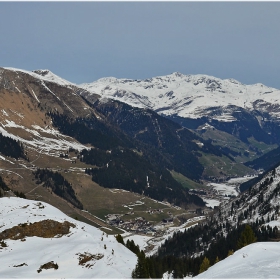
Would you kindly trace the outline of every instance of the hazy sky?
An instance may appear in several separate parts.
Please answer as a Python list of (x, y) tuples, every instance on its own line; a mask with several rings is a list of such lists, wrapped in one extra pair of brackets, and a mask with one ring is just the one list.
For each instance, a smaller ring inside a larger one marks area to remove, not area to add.
[(0, 2), (0, 66), (21, 68), (27, 70), (48, 69), (65, 79), (75, 83), (91, 82), (102, 77), (113, 76), (119, 78), (143, 79), (172, 73), (176, 71), (186, 74), (206, 74), (222, 78), (234, 78), (245, 84), (250, 84), (259, 82), (272, 87), (280, 88), (280, 2), (81, 2)]

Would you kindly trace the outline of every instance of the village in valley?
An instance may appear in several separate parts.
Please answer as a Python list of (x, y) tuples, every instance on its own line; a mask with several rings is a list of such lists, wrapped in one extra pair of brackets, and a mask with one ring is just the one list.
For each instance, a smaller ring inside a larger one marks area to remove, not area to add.
[(205, 202), (207, 207), (190, 209), (184, 209), (166, 202), (153, 201), (159, 207), (150, 207), (147, 198), (139, 196), (139, 200), (128, 205), (124, 205), (122, 206), (129, 211), (119, 214), (106, 214), (106, 223), (123, 231), (123, 236), (127, 239), (132, 239), (148, 254), (155, 250), (167, 238), (173, 235), (173, 233), (179, 230), (183, 231), (187, 228), (204, 221), (206, 217), (218, 211), (218, 206), (239, 195), (239, 184), (251, 178), (245, 177), (231, 179), (223, 183), (208, 183), (206, 188), (202, 189), (193, 189), (189, 190), (189, 193), (199, 195)]

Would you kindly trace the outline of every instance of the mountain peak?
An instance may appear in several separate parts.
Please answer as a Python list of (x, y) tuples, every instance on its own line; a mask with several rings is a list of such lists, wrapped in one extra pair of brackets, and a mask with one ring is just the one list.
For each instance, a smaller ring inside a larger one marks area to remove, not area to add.
[(173, 75), (177, 77), (184, 77), (185, 75), (179, 72), (174, 72), (170, 75)]
[(47, 69), (44, 70), (40, 69), (38, 70), (33, 70), (32, 72), (42, 76), (45, 76), (49, 74), (54, 74), (52, 72)]
[(64, 86), (67, 85), (74, 85), (74, 84), (58, 76), (50, 71), (51, 70), (45, 69), (37, 69), (39, 70), (34, 70), (30, 73), (38, 74), (37, 75), (41, 76), (44, 80), (56, 83)]
[(40, 69), (31, 71), (21, 69), (10, 67), (4, 67), (2, 68), (11, 71), (25, 73), (41, 80), (51, 82), (64, 86), (68, 86), (75, 85), (75, 84), (68, 81), (60, 77), (53, 73), (49, 70), (45, 69), (44, 70)]

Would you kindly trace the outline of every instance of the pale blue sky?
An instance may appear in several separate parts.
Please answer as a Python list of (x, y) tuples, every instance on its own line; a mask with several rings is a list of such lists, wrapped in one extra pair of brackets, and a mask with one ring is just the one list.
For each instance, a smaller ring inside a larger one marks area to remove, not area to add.
[(0, 66), (14, 67), (28, 70), (47, 69), (64, 78), (75, 83), (91, 82), (102, 77), (113, 76), (119, 78), (140, 79), (169, 74), (176, 71), (186, 74), (206, 74), (222, 78), (233, 78), (247, 84), (260, 82), (280, 89), (280, 2), (81, 2), (0, 2)]

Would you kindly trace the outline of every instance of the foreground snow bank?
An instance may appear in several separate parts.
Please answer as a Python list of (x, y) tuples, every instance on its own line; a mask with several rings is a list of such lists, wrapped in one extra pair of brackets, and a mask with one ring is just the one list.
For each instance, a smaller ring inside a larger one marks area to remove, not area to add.
[(60, 222), (68, 221), (76, 226), (70, 228), (69, 234), (55, 236), (54, 238), (28, 237), (16, 240), (7, 239), (0, 243), (0, 256), (1, 260), (0, 273), (0, 278), (24, 278), (26, 279), (37, 278), (131, 278), (131, 273), (135, 266), (138, 258), (124, 246), (118, 243), (114, 236), (108, 236), (100, 230), (96, 228), (70, 218), (54, 207), (46, 203), (36, 201), (17, 198), (5, 198), (0, 198), (0, 232), (18, 225), (25, 226), (37, 222), (48, 219)]
[(254, 279), (259, 278), (263, 279), (272, 278), (280, 278), (280, 242), (259, 242), (247, 246), (237, 251), (232, 255), (214, 265), (204, 272), (195, 277), (196, 278), (210, 279), (214, 278), (233, 279), (249, 278)]

